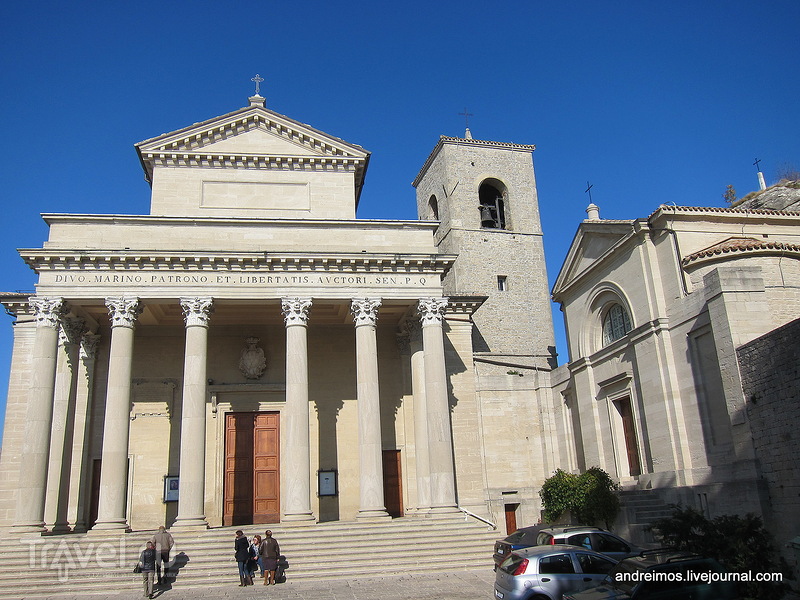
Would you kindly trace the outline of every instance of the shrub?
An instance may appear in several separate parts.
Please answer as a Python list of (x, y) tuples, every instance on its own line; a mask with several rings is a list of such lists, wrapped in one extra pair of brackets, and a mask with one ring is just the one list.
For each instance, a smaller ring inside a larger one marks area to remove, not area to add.
[(571, 474), (558, 469), (544, 483), (540, 492), (544, 507), (544, 519), (548, 522), (557, 521), (563, 514), (570, 512), (575, 520), (581, 524), (593, 525), (602, 521), (608, 529), (619, 513), (620, 505), (618, 494), (619, 487), (606, 472), (598, 467), (593, 467), (580, 475)]
[[(733, 572), (769, 573), (781, 571), (787, 579), (791, 572), (786, 562), (778, 557), (772, 536), (764, 527), (760, 518), (754, 515), (724, 515), (710, 520), (696, 509), (673, 506), (673, 515), (655, 522), (649, 527), (663, 544), (681, 550), (689, 551), (715, 559)], [(786, 583), (758, 582), (746, 582), (741, 584), (741, 592), (744, 597), (765, 600), (779, 597), (789, 589)]]

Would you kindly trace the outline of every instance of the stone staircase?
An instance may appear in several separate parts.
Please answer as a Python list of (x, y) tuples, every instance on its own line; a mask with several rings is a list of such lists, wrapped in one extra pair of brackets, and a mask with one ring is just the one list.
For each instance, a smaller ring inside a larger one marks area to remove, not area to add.
[[(314, 578), (350, 578), (438, 570), (444, 568), (450, 570), (491, 569), (494, 541), (504, 535), (476, 520), (457, 515), (437, 518), (401, 518), (379, 523), (336, 522), (305, 526), (275, 524), (270, 527), (290, 565), (286, 576), (291, 579)], [(141, 591), (141, 576), (132, 572), (141, 550), (154, 531), (142, 531), (120, 535), (74, 534), (0, 538), (0, 598), (42, 598), (57, 594), (105, 595), (128, 594)], [(233, 543), (236, 529), (242, 529), (248, 537), (265, 531), (266, 525), (215, 528), (190, 534), (174, 532), (175, 544), (173, 551), (175, 580), (170, 583), (180, 589), (234, 585), (238, 583), (238, 571), (233, 555)]]
[(671, 516), (672, 511), (669, 505), (662, 500), (657, 491), (649, 489), (625, 489), (620, 492), (621, 507), (626, 513), (630, 539), (640, 545), (653, 544), (655, 540), (652, 533), (646, 529), (658, 519)]

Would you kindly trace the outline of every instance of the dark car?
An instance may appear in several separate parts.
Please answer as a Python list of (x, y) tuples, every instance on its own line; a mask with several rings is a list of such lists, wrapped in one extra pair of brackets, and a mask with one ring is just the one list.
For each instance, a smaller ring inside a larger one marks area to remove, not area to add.
[(643, 551), (640, 556), (624, 559), (610, 572), (601, 585), (578, 592), (565, 594), (562, 600), (734, 600), (738, 598), (735, 582), (715, 579), (725, 579), (726, 569), (715, 560), (694, 554), (669, 550)]
[(495, 542), (493, 558), (496, 566), (502, 563), (509, 555), (514, 550), (525, 548), (537, 545), (537, 537), (540, 531), (548, 525), (541, 524), (518, 529), (513, 533), (502, 539)]
[(563, 594), (580, 591), (600, 583), (613, 568), (616, 561), (600, 554), (575, 546), (553, 545), (555, 546), (535, 546), (514, 551), (496, 568), (494, 596), (497, 600), (561, 600)]
[(583, 547), (600, 553), (618, 560), (639, 554), (642, 550), (621, 537), (600, 528), (583, 526), (567, 526), (541, 529), (537, 536), (536, 545), (566, 544)]

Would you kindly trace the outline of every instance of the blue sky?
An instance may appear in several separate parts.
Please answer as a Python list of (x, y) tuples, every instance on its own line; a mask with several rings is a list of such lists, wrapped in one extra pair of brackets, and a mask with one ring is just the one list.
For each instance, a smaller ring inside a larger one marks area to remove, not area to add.
[[(721, 207), (726, 184), (733, 184), (740, 196), (758, 187), (753, 160), (758, 157), (769, 184), (783, 164), (800, 167), (797, 127), (800, 120), (800, 35), (800, 1), (622, 1), (416, 2), (153, 2), (6, 2), (0, 10), (0, 167), (3, 216), (0, 238), (0, 291), (33, 290), (35, 278), (15, 249), (40, 247), (48, 235), (40, 212), (148, 214), (150, 195), (132, 144), (245, 106), (254, 86), (249, 79), (260, 72), (269, 108), (368, 149), (372, 154), (358, 217), (415, 219), (414, 189), (409, 185), (440, 135), (461, 136), (464, 132), (463, 108), (474, 114), (469, 125), (475, 138), (537, 145), (534, 157), (550, 279), (554, 279), (587, 204), (587, 180), (603, 218), (644, 218), (662, 203)], [(0, 404), (5, 400), (12, 335), (12, 318), (0, 315)], [(558, 336), (560, 362), (567, 359), (562, 333)]]

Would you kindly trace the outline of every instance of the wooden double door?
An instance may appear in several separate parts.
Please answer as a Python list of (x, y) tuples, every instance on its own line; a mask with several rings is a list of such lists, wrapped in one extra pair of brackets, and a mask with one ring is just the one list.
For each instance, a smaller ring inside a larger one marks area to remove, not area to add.
[(225, 463), (223, 517), (223, 525), (275, 523), (280, 521), (280, 443), (279, 412), (236, 412), (226, 414), (225, 429)]

